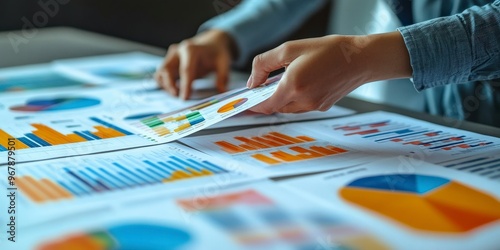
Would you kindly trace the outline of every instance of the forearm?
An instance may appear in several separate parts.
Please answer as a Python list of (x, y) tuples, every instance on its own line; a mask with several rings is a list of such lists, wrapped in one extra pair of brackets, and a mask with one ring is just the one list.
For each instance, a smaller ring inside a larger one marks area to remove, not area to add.
[(410, 55), (411, 64), (413, 69), (413, 80), (417, 90), (454, 83), (462, 83), (479, 80), (488, 80), (500, 78), (500, 42), (500, 1), (495, 1), (494, 3), (480, 7), (473, 7), (460, 14), (448, 17), (438, 18), (406, 27), (400, 28)]
[(258, 49), (271, 45), (281, 39), (294, 30), (309, 16), (328, 1), (321, 0), (264, 0), (246, 0), (233, 9), (206, 22), (200, 28), (201, 32), (210, 29), (215, 29), (223, 31), (233, 38), (237, 54), (237, 64), (242, 64), (249, 59), (250, 55)]

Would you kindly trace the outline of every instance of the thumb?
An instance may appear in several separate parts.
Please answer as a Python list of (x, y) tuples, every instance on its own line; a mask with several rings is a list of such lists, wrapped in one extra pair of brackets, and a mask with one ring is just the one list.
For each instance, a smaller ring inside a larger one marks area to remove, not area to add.
[(252, 68), (252, 72), (250, 77), (247, 82), (247, 87), (252, 88), (256, 87), (264, 83), (267, 79), (270, 73), (274, 71), (282, 68), (288, 66), (289, 63), (295, 59), (296, 56), (291, 47), (290, 43), (284, 43), (278, 47), (256, 56), (253, 61)]

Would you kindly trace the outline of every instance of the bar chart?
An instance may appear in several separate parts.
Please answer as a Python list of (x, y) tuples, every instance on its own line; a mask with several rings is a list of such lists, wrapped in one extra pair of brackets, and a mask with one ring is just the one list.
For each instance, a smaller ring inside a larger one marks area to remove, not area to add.
[(489, 141), (470, 137), (449, 132), (420, 126), (413, 126), (409, 124), (388, 120), (366, 123), (358, 123), (346, 125), (333, 126), (334, 131), (335, 130), (344, 132), (343, 136), (355, 136), (378, 143), (396, 143), (402, 145), (413, 145), (426, 148), (429, 150), (446, 150), (444, 151), (467, 149), (486, 146), (493, 144), (493, 141)]
[(284, 146), (285, 146), (294, 153), (290, 153), (285, 150), (278, 150), (267, 153), (261, 153), (251, 154), (251, 157), (259, 161), (270, 165), (318, 158), (340, 154), (348, 152), (348, 150), (332, 145), (319, 146), (315, 145), (309, 146), (297, 146), (295, 145), (316, 141), (316, 139), (303, 135), (294, 137), (278, 132), (271, 132), (261, 136), (248, 137), (236, 136), (233, 139), (243, 143), (236, 145), (227, 141), (218, 141), (214, 143), (227, 153), (234, 154), (244, 152), (249, 152), (264, 149), (278, 148)]
[(73, 116), (68, 118), (55, 115), (43, 118), (29, 117), (25, 119), (12, 119), (0, 126), (0, 155), (7, 153), (7, 143), (9, 138), (15, 139), (15, 147), (19, 152), (17, 161), (21, 162), (26, 161), (46, 159), (57, 157), (108, 151), (123, 148), (151, 145), (155, 144), (155, 141), (144, 137), (124, 127), (124, 124), (117, 124), (112, 120), (101, 116), (77, 117)]
[[(19, 170), (15, 183), (25, 198), (33, 203), (41, 204), (73, 199), (90, 198), (100, 194), (108, 193), (122, 196), (130, 190), (136, 192), (141, 189), (161, 185), (169, 185), (182, 182), (191, 179), (201, 179), (218, 175), (229, 175), (233, 173), (212, 159), (191, 154), (184, 153), (174, 146), (164, 146), (145, 149), (117, 153), (96, 157), (89, 157), (74, 161), (52, 161), (45, 164), (29, 165)], [(193, 187), (192, 183), (186, 187)]]
[(314, 172), (348, 167), (368, 161), (373, 160), (374, 156), (369, 154), (361, 154), (357, 149), (338, 142), (335, 138), (326, 136), (320, 133), (303, 129), (297, 124), (288, 124), (278, 129), (264, 128), (256, 128), (225, 133), (184, 138), (179, 141), (185, 144), (207, 154), (246, 164), (246, 168), (253, 169), (267, 176), (279, 176)]
[(464, 171), (481, 176), (495, 180), (500, 182), (500, 154), (479, 154), (472, 156), (459, 158), (451, 160), (440, 162), (438, 164), (447, 168), (455, 169), (460, 171)]

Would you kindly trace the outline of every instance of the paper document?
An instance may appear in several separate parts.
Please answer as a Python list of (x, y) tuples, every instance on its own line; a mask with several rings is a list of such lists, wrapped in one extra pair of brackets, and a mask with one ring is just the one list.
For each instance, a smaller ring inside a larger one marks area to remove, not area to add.
[(498, 247), (498, 235), (500, 235), (500, 184), (477, 176), (402, 156), (376, 161), (348, 169), (284, 181), (279, 184), (304, 195), (309, 195), (315, 204), (328, 204), (333, 212), (345, 213), (348, 218), (357, 218), (362, 221), (365, 230), (373, 230), (378, 237), (386, 241), (395, 249), (494, 249)]

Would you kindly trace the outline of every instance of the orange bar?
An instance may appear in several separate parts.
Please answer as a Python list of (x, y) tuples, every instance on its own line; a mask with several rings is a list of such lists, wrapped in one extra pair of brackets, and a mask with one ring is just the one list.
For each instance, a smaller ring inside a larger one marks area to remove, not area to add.
[(253, 150), (257, 150), (258, 148), (251, 146), (247, 144), (241, 144), (240, 147), (244, 148), (244, 149), (252, 151)]
[(261, 143), (262, 143), (275, 147), (281, 146), (284, 145), (270, 140), (269, 140), (259, 137), (252, 137), (252, 139)]
[(271, 152), (271, 154), (275, 157), (287, 162), (291, 162), (295, 161), (302, 160), (302, 158), (298, 157), (282, 151), (277, 151), (275, 152)]
[(318, 146), (311, 146), (310, 149), (323, 154), (326, 155), (333, 155), (338, 153), (338, 152), (330, 150), (326, 148)]
[(30, 185), (27, 179), (23, 177), (19, 177), (15, 182), (16, 186), (29, 198), (33, 201), (37, 203), (41, 203), (47, 200), (48, 199), (35, 188)]
[[(11, 138), (16, 138), (12, 136), (4, 131), (0, 129), (0, 145), (1, 145), (7, 149), (9, 147), (8, 143), (8, 139)], [(29, 147), (20, 141), (16, 139), (15, 140), (15, 148), (18, 149), (22, 149), (29, 148)]]
[(325, 146), (329, 149), (335, 151), (339, 153), (344, 153), (349, 151), (338, 147), (337, 147), (329, 145), (330, 146)]
[(112, 137), (112, 138), (125, 136), (126, 135), (122, 133), (111, 128), (109, 128), (105, 127), (104, 129), (108, 135)]
[(65, 137), (71, 142), (83, 142), (87, 141), (86, 139), (76, 134), (70, 134)]
[(294, 143), (271, 135), (264, 135), (263, 137), (268, 139), (271, 140), (278, 142), (284, 145), (287, 145), (294, 144)]
[(59, 199), (58, 198), (58, 196), (48, 188), (47, 187), (46, 185), (36, 180), (29, 176), (25, 176), (27, 177), (24, 177), (26, 181), (36, 188), (38, 190), (48, 196), (48, 199), (55, 200)]
[(98, 125), (93, 127), (98, 131), (93, 133), (93, 134), (101, 138), (102, 139), (113, 138), (109, 135), (108, 134), (107, 130), (106, 132), (106, 127), (100, 126), (102, 125)]
[(305, 142), (301, 140), (284, 134), (277, 132), (271, 132), (270, 134), (281, 138), (295, 143), (300, 143)]
[(294, 147), (290, 147), (290, 150), (292, 150), (302, 154), (296, 156), (303, 158), (304, 157), (310, 158), (314, 158), (323, 157), (324, 155), (317, 152), (306, 149), (301, 147), (295, 146)]
[(250, 139), (243, 137), (233, 137), (237, 140), (241, 141), (250, 145), (261, 149), (265, 148), (269, 148), (270, 147), (266, 145)]
[(190, 173), (194, 176), (200, 177), (198, 176), (204, 176), (204, 174), (196, 170), (189, 167), (186, 167), (186, 169), (190, 172), (192, 172)]
[(246, 151), (246, 150), (230, 143), (225, 141), (219, 141), (214, 143), (219, 146), (225, 151), (228, 153), (232, 154), (233, 153), (238, 153)]
[(316, 141), (315, 139), (307, 136), (298, 136), (295, 138), (301, 139), (301, 140), (309, 142)]
[(201, 173), (206, 176), (210, 175), (214, 175), (213, 174), (210, 170), (205, 169), (201, 169)]
[(48, 179), (42, 179), (39, 181), (51, 189), (57, 194), (60, 199), (65, 199), (72, 198), (73, 196), (73, 195), (61, 187), (50, 180)]
[(42, 124), (30, 124), (38, 130), (33, 131), (33, 134), (37, 135), (39, 137), (49, 143), (53, 145), (55, 145), (66, 144), (70, 142), (67, 140), (65, 135), (49, 127)]
[(262, 154), (257, 154), (250, 156), (260, 161), (271, 165), (276, 164), (282, 163), (281, 162), (277, 160), (270, 157), (266, 156)]

